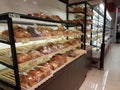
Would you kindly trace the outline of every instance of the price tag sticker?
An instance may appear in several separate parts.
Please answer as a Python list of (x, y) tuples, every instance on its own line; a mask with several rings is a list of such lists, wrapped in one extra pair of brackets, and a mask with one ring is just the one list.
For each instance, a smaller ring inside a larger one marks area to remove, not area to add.
[(20, 15), (19, 14), (11, 13), (9, 15), (10, 18), (20, 18)]

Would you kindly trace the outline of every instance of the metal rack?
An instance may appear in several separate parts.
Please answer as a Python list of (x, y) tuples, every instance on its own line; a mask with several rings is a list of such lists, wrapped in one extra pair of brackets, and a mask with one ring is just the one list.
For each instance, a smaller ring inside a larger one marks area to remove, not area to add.
[[(29, 16), (17, 13), (9, 12), (8, 13), (0, 14), (0, 21), (3, 23), (5, 23), (4, 20), (8, 21), (6, 22), (8, 27), (9, 37), (9, 41), (0, 40), (0, 42), (6, 44), (10, 45), (12, 58), (13, 64), (14, 65), (9, 65), (5, 63), (0, 61), (0, 65), (1, 64), (13, 70), (14, 71), (15, 81), (15, 85), (13, 85), (9, 83), (6, 81), (4, 81), (0, 79), (0, 82), (16, 90), (21, 90), (20, 81), (20, 79), (18, 65), (16, 51), (16, 47), (13, 29), (13, 23), (20, 23), (18, 22), (20, 21), (16, 21), (14, 22), (13, 19), (15, 18), (22, 19), (26, 19), (38, 21), (42, 21), (52, 23), (58, 23), (68, 27), (82, 26), (81, 27), (83, 30), (83, 25), (81, 24), (75, 23), (71, 23), (62, 21), (58, 21), (46, 19), (39, 18), (37, 17)], [(20, 22), (22, 25), (22, 23), (25, 24), (32, 24), (30, 23), (25, 23), (25, 20), (24, 22)], [(33, 23), (34, 25), (34, 22)]]
[[(82, 32), (84, 33), (83, 39), (84, 45), (84, 49), (86, 49), (86, 36), (87, 22), (87, 16), (88, 18), (87, 11), (87, 7), (88, 5), (90, 9), (91, 7), (91, 11), (93, 11), (93, 7), (86, 1), (82, 1), (80, 2), (69, 4), (69, 3), (68, 1), (67, 10), (67, 18), (69, 21), (69, 15), (70, 13), (75, 14), (76, 13), (80, 13), (84, 14), (84, 23), (83, 21), (84, 27)], [(68, 8), (73, 6), (82, 5), (82, 3), (85, 7), (85, 8), (83, 12), (69, 12)], [(90, 41), (90, 45), (92, 45), (92, 41), (91, 39)], [(89, 29), (92, 29), (93, 25), (91, 23), (91, 28)], [(90, 15), (92, 21), (93, 18), (92, 15), (91, 17)], [(92, 40), (92, 32), (91, 34), (91, 38)]]

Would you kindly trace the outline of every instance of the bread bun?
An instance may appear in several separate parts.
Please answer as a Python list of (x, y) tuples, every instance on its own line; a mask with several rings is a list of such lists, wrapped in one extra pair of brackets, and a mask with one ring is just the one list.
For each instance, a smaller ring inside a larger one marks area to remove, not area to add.
[(39, 68), (40, 72), (41, 70), (42, 72), (45, 76), (46, 77), (50, 75), (51, 74), (51, 70), (47, 67), (43, 67), (43, 66)]
[(27, 38), (33, 36), (31, 34), (24, 29), (15, 29), (14, 32), (14, 36), (17, 38)]
[(46, 67), (50, 69), (51, 71), (55, 69), (54, 68), (50, 63), (46, 63), (42, 65), (44, 66), (42, 67)]
[(36, 81), (38, 82), (42, 80), (42, 78), (43, 80), (45, 76), (44, 76), (43, 72), (42, 72), (38, 69), (34, 69), (36, 70), (32, 70), (28, 73), (30, 74), (34, 76), (35, 76)]
[(21, 78), (21, 83), (23, 83), (31, 87), (35, 84), (37, 83), (36, 80), (35, 76), (31, 74), (26, 74), (28, 75), (22, 75)]

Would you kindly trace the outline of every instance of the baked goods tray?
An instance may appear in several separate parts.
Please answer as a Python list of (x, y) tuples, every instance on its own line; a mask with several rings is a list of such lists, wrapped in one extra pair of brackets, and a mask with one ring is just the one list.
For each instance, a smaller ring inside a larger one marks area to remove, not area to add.
[[(81, 32), (81, 34), (67, 35), (59, 35), (55, 36), (43, 37), (36, 37), (22, 38), (15, 38), (15, 42), (17, 43), (18, 42), (27, 43), (31, 41), (43, 40), (47, 40), (45, 41), (53, 39), (58, 39), (59, 41), (60, 38), (64, 38), (63, 39), (68, 37), (77, 38), (75, 37), (79, 37), (83, 34)], [(0, 34), (0, 38), (4, 40), (9, 41), (9, 37), (5, 35)]]
[[(45, 63), (46, 62), (50, 60), (50, 58), (56, 54), (60, 53), (61, 54), (71, 50), (73, 50), (77, 47), (80, 47), (82, 45), (80, 44), (75, 44), (77, 45), (66, 47), (68, 48), (64, 48), (55, 52), (51, 53), (47, 55), (44, 55), (40, 57), (33, 59), (29, 61), (23, 62), (25, 63), (18, 64), (19, 68), (20, 71), (24, 71), (26, 68), (26, 70), (31, 67), (35, 67), (39, 64)], [(2, 53), (4, 52), (0, 53), (0, 61), (4, 62), (10, 65), (12, 65), (12, 61), (7, 57), (5, 57)], [(5, 49), (2, 51), (6, 52), (7, 52), (7, 48), (6, 51), (5, 50)]]
[[(66, 63), (55, 70), (51, 72), (51, 74), (42, 80), (38, 83), (32, 86), (33, 87), (26, 88), (22, 86), (21, 85), (22, 90), (35, 90), (35, 88), (37, 88), (48, 80), (53, 77), (55, 73), (70, 63), (71, 63), (78, 58), (83, 55), (87, 53), (86, 52), (85, 50), (78, 50), (74, 51), (77, 52), (75, 53), (79, 55), (75, 57), (67, 57), (67, 62)], [(5, 70), (1, 70), (0, 73), (0, 79), (4, 80), (13, 85), (15, 85), (15, 82), (13, 70), (9, 69), (3, 69)]]

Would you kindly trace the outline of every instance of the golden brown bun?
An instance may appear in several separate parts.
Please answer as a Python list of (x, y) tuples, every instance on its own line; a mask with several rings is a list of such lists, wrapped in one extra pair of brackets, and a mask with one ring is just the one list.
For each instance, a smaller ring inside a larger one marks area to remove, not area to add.
[(51, 64), (47, 63), (46, 63), (42, 66), (45, 67), (46, 67), (50, 69), (50, 70), (54, 70), (54, 68)]
[(29, 86), (34, 86), (32, 85), (36, 84), (36, 79), (34, 75), (30, 74), (26, 75), (22, 75), (21, 78), (21, 83), (23, 83)]
[(49, 63), (53, 68), (54, 70), (58, 68), (59, 67), (58, 63), (57, 63), (54, 61), (50, 61)]
[(14, 32), (15, 37), (18, 38), (27, 38), (33, 36), (31, 34), (24, 29), (15, 29)]
[[(23, 28), (16, 26), (14, 26), (14, 36), (17, 38), (25, 38), (33, 36)], [(8, 30), (6, 30), (2, 32), (2, 36), (3, 35), (9, 36)]]
[(37, 82), (42, 81), (40, 80), (44, 79), (45, 75), (44, 77), (43, 71), (42, 73), (39, 69), (34, 69), (36, 70), (32, 70), (28, 73), (30, 74), (34, 76), (35, 76)]
[(42, 71), (45, 76), (46, 77), (50, 75), (51, 74), (51, 70), (49, 68), (45, 67), (41, 66), (43, 67), (38, 68), (41, 70), (39, 71)]

